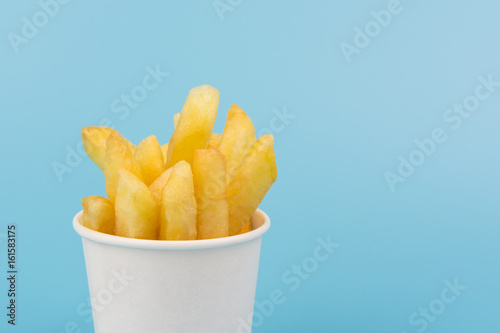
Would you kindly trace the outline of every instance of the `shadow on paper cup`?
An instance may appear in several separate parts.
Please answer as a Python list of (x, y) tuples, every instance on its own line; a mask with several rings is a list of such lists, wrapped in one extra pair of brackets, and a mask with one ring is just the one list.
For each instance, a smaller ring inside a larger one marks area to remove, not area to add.
[(262, 210), (257, 210), (252, 217), (252, 231), (239, 235), (216, 239), (183, 241), (141, 240), (105, 234), (86, 228), (80, 224), (82, 211), (73, 218), (73, 227), (82, 239), (96, 333), (162, 333), (167, 332), (178, 333), (182, 332), (191, 333), (201, 332), (214, 333), (250, 333), (248, 325), (241, 327), (242, 322), (252, 318), (262, 235), (270, 228), (270, 219)]

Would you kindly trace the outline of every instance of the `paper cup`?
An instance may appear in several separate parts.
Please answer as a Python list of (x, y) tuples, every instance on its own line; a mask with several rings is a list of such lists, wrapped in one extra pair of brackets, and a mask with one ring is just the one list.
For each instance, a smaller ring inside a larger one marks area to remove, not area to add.
[(73, 218), (73, 227), (82, 239), (94, 320), (95, 333), (198, 333), (250, 333), (254, 302), (262, 235), (270, 228), (270, 219), (262, 210), (257, 210), (252, 217), (253, 230), (245, 234), (209, 240), (177, 241), (144, 240), (128, 238), (105, 234), (86, 228), (80, 224), (82, 211)]

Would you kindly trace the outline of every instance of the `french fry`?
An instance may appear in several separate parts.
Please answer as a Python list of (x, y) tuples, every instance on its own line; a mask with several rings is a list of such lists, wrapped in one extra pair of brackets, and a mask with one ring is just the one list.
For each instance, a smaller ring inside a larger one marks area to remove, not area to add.
[(212, 133), (209, 144), (209, 148), (216, 148), (220, 145), (222, 138), (222, 134), (216, 133)]
[(116, 190), (115, 211), (116, 225), (115, 230), (115, 234), (119, 236), (143, 239), (158, 239), (159, 226), (158, 219), (158, 212), (159, 208), (156, 204), (155, 200), (146, 185), (134, 174), (124, 169), (118, 169), (118, 185)]
[(274, 140), (273, 136), (269, 134), (265, 134), (256, 141), (243, 161), (241, 165), (237, 170), (227, 188), (229, 207), (229, 235), (234, 235), (239, 233), (252, 214), (258, 207), (267, 192), (277, 178), (277, 171), (274, 150)]
[(175, 114), (174, 114), (173, 118), (174, 124), (174, 128), (177, 127), (178, 122), (180, 117), (180, 112)]
[(159, 208), (160, 206), (161, 208), (161, 198), (163, 189), (165, 186), (169, 178), (173, 168), (169, 168), (160, 175), (149, 187), (149, 189), (154, 198)]
[(160, 217), (160, 233), (159, 238), (163, 240), (195, 240), (197, 235), (196, 221), (197, 211), (196, 199), (194, 194), (193, 177), (190, 165), (185, 161), (180, 161), (173, 167), (167, 183), (162, 192), (162, 201)]
[(168, 147), (169, 143), (166, 143), (162, 145), (161, 148), (162, 153), (164, 162), (165, 166), (166, 164), (168, 150)]
[(151, 185), (155, 179), (156, 179), (166, 170), (164, 162), (164, 159), (160, 144), (155, 136), (151, 135), (140, 142), (137, 147), (135, 154), (135, 158), (140, 168), (143, 180), (146, 185), (147, 186)]
[(206, 149), (209, 143), (213, 127), (216, 117), (219, 100), (219, 91), (208, 85), (203, 85), (198, 87), (191, 89), (189, 93), (172, 136), (169, 142), (167, 157), (167, 168), (173, 166), (183, 160), (192, 164), (194, 150), (199, 149)]
[[(117, 131), (112, 128), (103, 126), (90, 126), (84, 127), (81, 131), (81, 135), (84, 147), (87, 154), (96, 165), (104, 172), (105, 155), (106, 145), (106, 141), (110, 134)], [(135, 145), (127, 140), (127, 142), (131, 150), (135, 149)]]
[(195, 150), (193, 158), (193, 172), (194, 190), (198, 208), (197, 219), (197, 228), (198, 232), (197, 239), (205, 239), (225, 237), (228, 236), (228, 205), (226, 189), (226, 180), (225, 163), (223, 155), (215, 150), (205, 149), (203, 150)]
[(113, 234), (115, 227), (115, 215), (114, 208), (111, 202), (105, 198), (100, 196), (90, 196), (82, 198), (81, 202), (83, 209), (82, 219), (81, 221), (82, 225), (88, 228), (101, 232), (109, 234)]
[(93, 126), (84, 127), (81, 131), (81, 135), (84, 147), (87, 154), (96, 165), (102, 170), (104, 170), (104, 161), (106, 145), (106, 140), (107, 138), (113, 130), (112, 128), (100, 126), (101, 127)]
[(251, 217), (243, 226), (240, 232), (239, 233), (239, 234), (243, 234), (252, 230), (252, 222)]
[(227, 175), (227, 183), (229, 184), (237, 169), (240, 165), (249, 151), (251, 146), (256, 142), (256, 135), (254, 126), (251, 120), (245, 112), (235, 104), (233, 104), (228, 111), (226, 123), (223, 132), (221, 141), (218, 149), (225, 156)]
[(115, 197), (118, 178), (118, 169), (124, 169), (130, 171), (142, 181), (142, 176), (138, 165), (133, 154), (130, 149), (126, 139), (122, 135), (115, 131), (110, 134), (106, 142), (105, 161), (104, 173), (106, 185), (107, 198), (113, 203), (115, 202)]

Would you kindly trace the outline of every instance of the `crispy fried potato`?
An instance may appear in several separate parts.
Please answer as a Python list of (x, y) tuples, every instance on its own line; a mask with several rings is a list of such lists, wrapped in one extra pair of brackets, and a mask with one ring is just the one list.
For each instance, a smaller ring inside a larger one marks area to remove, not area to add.
[(97, 231), (109, 234), (113, 234), (115, 227), (115, 214), (113, 205), (110, 201), (103, 197), (99, 196), (87, 196), (89, 197), (82, 198), (81, 202), (83, 209), (81, 224), (86, 227)]
[(156, 204), (155, 200), (146, 185), (134, 174), (124, 169), (118, 169), (118, 185), (116, 190), (115, 211), (116, 225), (115, 234), (119, 236), (144, 239), (158, 239), (159, 226), (158, 219), (158, 212), (159, 208)]
[(222, 134), (216, 133), (212, 133), (209, 144), (209, 147), (207, 148), (212, 148), (212, 149), (216, 148), (220, 145), (222, 138)]
[[(90, 126), (84, 127), (81, 131), (81, 135), (84, 147), (87, 154), (96, 165), (104, 172), (106, 141), (110, 134), (117, 131), (113, 128), (102, 126)], [(131, 150), (134, 151), (135, 149), (135, 145), (125, 139)]]
[(240, 232), (239, 233), (239, 234), (243, 234), (252, 230), (252, 222), (251, 217), (243, 226)]
[(237, 170), (227, 188), (229, 207), (229, 235), (234, 235), (239, 233), (252, 214), (258, 207), (267, 192), (277, 178), (277, 170), (274, 151), (274, 140), (273, 136), (269, 134), (265, 134), (256, 141), (243, 161), (241, 165)]
[(251, 120), (243, 110), (236, 105), (233, 104), (228, 111), (226, 123), (223, 132), (221, 141), (218, 149), (225, 156), (227, 175), (227, 183), (229, 184), (237, 169), (245, 158), (251, 147), (256, 142), (256, 135), (254, 126)]
[(213, 127), (216, 117), (219, 100), (219, 91), (208, 85), (204, 85), (191, 89), (181, 112), (179, 120), (171, 138), (169, 142), (167, 157), (167, 168), (172, 166), (183, 160), (192, 164), (194, 150), (199, 149), (206, 149), (209, 143)]
[(228, 236), (228, 205), (226, 189), (226, 180), (225, 163), (223, 155), (215, 150), (205, 149), (203, 150), (195, 150), (193, 158), (193, 174), (194, 188), (198, 211), (197, 216), (197, 226), (198, 232), (197, 239), (206, 239), (224, 237)]
[(168, 151), (168, 147), (169, 143), (166, 143), (161, 146), (161, 150), (163, 155), (164, 164), (166, 165), (167, 155)]
[(174, 130), (169, 142), (161, 146), (154, 135), (146, 138), (136, 147), (115, 130), (109, 127), (86, 127), (82, 129), (82, 140), (87, 154), (105, 174), (107, 198), (92, 196), (82, 199), (83, 212), (81, 221), (83, 225), (101, 232), (144, 239), (181, 240), (210, 239), (246, 233), (252, 230), (251, 216), (277, 178), (273, 136), (267, 134), (256, 140), (255, 128), (247, 114), (238, 105), (232, 105), (228, 112), (223, 134), (213, 133), (213, 127), (216, 119), (220, 92), (212, 86), (202, 85), (190, 90), (182, 110), (173, 116)]
[(178, 122), (180, 117), (180, 112), (175, 114), (174, 114), (173, 118), (174, 124), (174, 128), (177, 127)]
[(137, 147), (135, 154), (135, 158), (140, 168), (143, 180), (146, 185), (147, 186), (151, 185), (166, 169), (165, 167), (163, 154), (159, 143), (157, 139), (153, 134), (140, 142)]
[(163, 189), (162, 194), (162, 201), (160, 217), (160, 233), (159, 238), (163, 240), (192, 240), (196, 239), (197, 233), (196, 222), (197, 210), (196, 199), (194, 194), (193, 179), (191, 168), (189, 164), (185, 161), (179, 161), (173, 168), (166, 185)]
[(110, 134), (106, 142), (105, 161), (104, 173), (106, 184), (106, 190), (108, 199), (113, 203), (115, 202), (115, 196), (118, 178), (118, 169), (124, 169), (130, 171), (142, 181), (142, 176), (138, 165), (133, 154), (130, 149), (126, 139), (116, 131)]
[(172, 171), (172, 168), (169, 168), (160, 175), (149, 187), (149, 189), (154, 198), (157, 203), (158, 207), (161, 207), (161, 198), (163, 189), (165, 186)]
[(111, 133), (111, 132), (115, 130), (109, 127), (99, 126), (90, 126), (84, 127), (81, 131), (81, 135), (84, 147), (87, 154), (96, 165), (102, 170), (104, 170), (104, 164), (106, 144), (106, 140)]

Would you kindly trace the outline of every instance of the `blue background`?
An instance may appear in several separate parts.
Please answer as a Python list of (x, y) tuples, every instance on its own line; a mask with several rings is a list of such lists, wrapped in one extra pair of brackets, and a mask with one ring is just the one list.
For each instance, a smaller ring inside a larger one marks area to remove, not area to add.
[[(235, 102), (251, 116), (258, 132), (269, 127), (277, 111), (285, 110), (295, 117), (274, 131), (280, 176), (260, 207), (271, 216), (272, 228), (264, 238), (256, 300), (264, 302), (275, 288), (282, 291), (286, 298), (253, 332), (416, 332), (423, 326), (410, 324), (409, 316), (439, 298), (447, 280), (457, 280), (468, 288), (426, 327), (426, 332), (499, 332), (500, 230), (499, 86), (456, 131), (443, 118), (445, 111), (474, 93), (480, 76), (500, 81), (499, 5), (494, 1), (401, 1), (402, 11), (348, 62), (340, 47), (343, 42), (354, 45), (355, 27), (364, 28), (373, 18), (370, 12), (387, 8), (389, 1), (232, 1), (231, 9), (220, 17), (209, 0), (155, 2), (123, 1), (72, 1), (59, 7), (59, 12), (15, 53), (7, 34), (21, 34), (23, 16), (31, 19), (41, 8), (36, 1), (1, 2), (0, 9), (0, 108), (2, 113), (1, 148), (1, 249), (6, 249), (6, 225), (18, 224), (18, 325), (12, 329), (3, 313), (0, 328), (23, 332), (93, 332), (92, 323), (81, 312), (89, 298), (81, 242), (71, 225), (73, 215), (79, 210), (82, 196), (105, 194), (102, 172), (85, 156), (58, 180), (52, 163), (66, 164), (67, 148), (77, 150), (81, 128), (107, 119), (135, 144), (152, 133), (167, 143), (173, 130), (172, 114), (179, 112), (190, 88), (207, 82), (220, 90), (221, 98), (215, 130), (221, 133), (228, 107)], [(441, 128), (448, 138), (392, 192), (383, 174), (387, 171), (397, 173), (399, 155), (407, 158), (417, 147), (414, 141), (428, 139), (435, 128)], [(147, 66), (170, 73), (125, 119), (113, 111), (110, 103), (143, 82)], [(329, 237), (341, 246), (292, 291), (282, 274), (311, 257), (319, 239)], [(5, 313), (7, 282), (1, 278), (1, 307)], [(0, 267), (5, 272), (5, 254)]]

